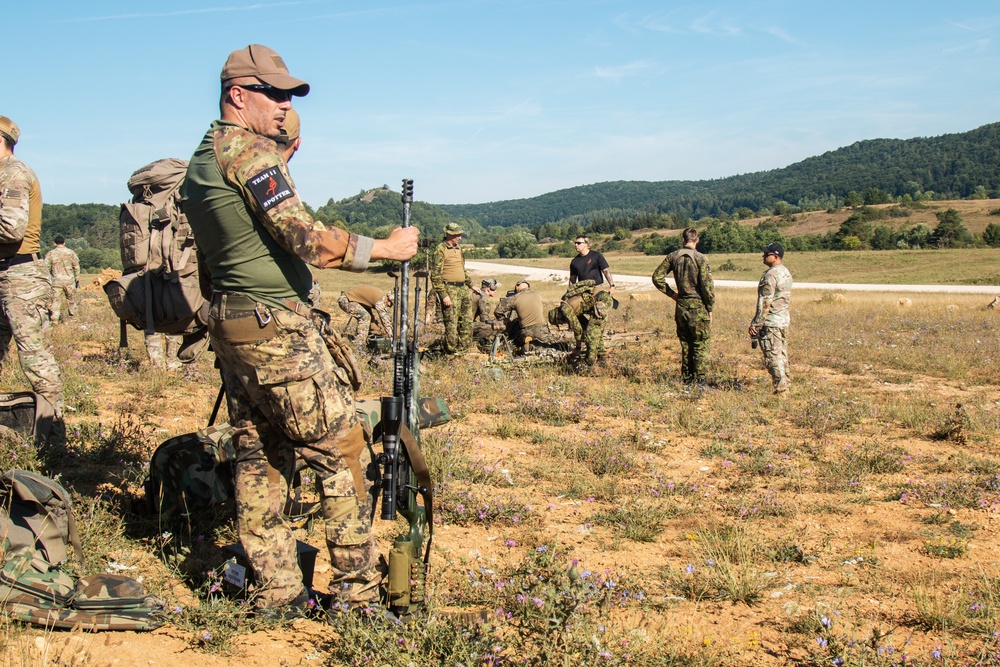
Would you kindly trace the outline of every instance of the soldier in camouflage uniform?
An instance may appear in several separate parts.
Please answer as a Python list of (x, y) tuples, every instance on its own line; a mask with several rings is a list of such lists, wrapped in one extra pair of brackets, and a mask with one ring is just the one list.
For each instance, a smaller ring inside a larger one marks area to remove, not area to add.
[(79, 287), (80, 266), (77, 254), (72, 249), (65, 247), (65, 238), (60, 235), (54, 239), (55, 247), (45, 255), (45, 261), (52, 280), (53, 294), (50, 310), (50, 317), (53, 324), (57, 323), (60, 319), (62, 297), (65, 296), (68, 317), (75, 316), (76, 306), (76, 292)]
[(540, 294), (531, 290), (530, 285), (525, 279), (515, 284), (515, 295), (502, 299), (494, 312), (498, 319), (510, 319), (509, 331), (512, 339), (525, 349), (530, 349), (531, 343), (546, 345), (556, 343), (556, 337), (550, 332), (543, 303)]
[(607, 322), (606, 305), (599, 299), (595, 298), (594, 288), (596, 284), (591, 279), (576, 283), (565, 293), (559, 306), (549, 311), (548, 320), (551, 325), (567, 324), (574, 334), (575, 348), (571, 356), (577, 358), (583, 355), (583, 347), (586, 343), (586, 364), (593, 366), (604, 357), (602, 339)]
[[(498, 304), (496, 292), (500, 284), (494, 279), (484, 279), (481, 283), (480, 292), (472, 294), (470, 298), (473, 317), (472, 338), (482, 344), (491, 341), (498, 331), (497, 321), (493, 313)], [(498, 329), (502, 330), (502, 326)]]
[(781, 394), (790, 388), (790, 376), (787, 355), (788, 330), (790, 323), (790, 300), (793, 283), (791, 274), (783, 264), (784, 249), (780, 244), (772, 243), (763, 248), (763, 263), (768, 266), (759, 283), (756, 313), (748, 329), (751, 338), (757, 338), (763, 353), (765, 364), (771, 376), (775, 394)]
[[(704, 383), (709, 359), (709, 347), (711, 332), (712, 312), (714, 305), (714, 284), (707, 258), (696, 250), (699, 237), (695, 228), (687, 228), (681, 233), (684, 247), (668, 255), (654, 272), (651, 278), (654, 286), (676, 302), (675, 311), (676, 332), (681, 344), (681, 375), (684, 382)], [(672, 289), (666, 279), (667, 273), (672, 273), (677, 289)]]
[(64, 408), (63, 386), (59, 367), (50, 350), (48, 331), (50, 322), (48, 309), (52, 298), (51, 278), (44, 261), (39, 255), (42, 209), (41, 191), (37, 177), (29, 167), (14, 155), (14, 147), (20, 135), (19, 127), (7, 117), (0, 116), (0, 361), (5, 357), (12, 337), (17, 347), (21, 368), (36, 393), (44, 397), (54, 406), (57, 418), (61, 419)]
[(394, 229), (385, 240), (375, 240), (325, 226), (313, 219), (297, 194), (276, 143), (293, 95), (307, 95), (310, 85), (291, 76), (277, 52), (256, 44), (231, 53), (222, 70), (221, 119), (213, 123), (191, 159), (182, 190), (185, 212), (199, 242), (199, 251), (210, 275), (212, 294), (209, 327), (212, 346), (220, 362), (234, 431), (236, 504), (240, 539), (260, 583), (256, 605), (264, 614), (287, 618), (303, 613), (310, 599), (297, 564), (295, 538), (280, 514), (295, 455), (315, 471), (331, 564), (331, 592), (345, 604), (359, 609), (378, 601), (379, 575), (370, 524), (370, 501), (360, 461), (366, 442), (354, 408), (357, 377), (349, 346), (329, 325), (329, 315), (312, 308), (310, 293), (313, 284), (310, 267), (363, 271), (372, 259), (407, 260), (417, 254), (417, 228)]
[[(367, 340), (373, 324), (375, 324), (375, 334), (382, 337), (391, 336), (393, 326), (392, 293), (384, 293), (380, 290), (372, 286), (363, 285), (341, 292), (338, 302), (340, 309), (351, 316), (351, 320), (356, 322), (356, 328), (353, 340), (357, 344), (364, 344)], [(350, 320), (347, 327), (351, 326)]]
[(463, 234), (462, 228), (457, 223), (449, 223), (444, 230), (445, 238), (435, 249), (431, 262), (430, 280), (442, 308), (442, 318), (445, 326), (444, 347), (445, 354), (456, 355), (463, 353), (470, 347), (472, 338), (472, 316), (470, 290), (480, 292), (478, 288), (473, 287), (471, 279), (466, 272), (464, 256), (459, 245)]

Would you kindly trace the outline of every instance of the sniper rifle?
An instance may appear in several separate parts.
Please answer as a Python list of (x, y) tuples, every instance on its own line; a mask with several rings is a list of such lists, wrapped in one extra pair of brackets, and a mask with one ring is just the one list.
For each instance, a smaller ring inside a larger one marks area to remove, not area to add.
[[(393, 395), (381, 397), (381, 435), (384, 451), (376, 458), (381, 470), (381, 520), (395, 521), (399, 514), (409, 523), (408, 530), (395, 538), (389, 553), (388, 596), (387, 605), (390, 611), (400, 616), (412, 614), (424, 607), (433, 529), (433, 507), (432, 484), (419, 444), (419, 370), (420, 356), (418, 346), (420, 285), (418, 281), (412, 313), (409, 308), (409, 290), (410, 272), (409, 261), (403, 261), (395, 286), (393, 324)], [(403, 228), (410, 227), (410, 206), (413, 200), (413, 181), (406, 178), (403, 182)], [(424, 503), (418, 505), (418, 495)]]

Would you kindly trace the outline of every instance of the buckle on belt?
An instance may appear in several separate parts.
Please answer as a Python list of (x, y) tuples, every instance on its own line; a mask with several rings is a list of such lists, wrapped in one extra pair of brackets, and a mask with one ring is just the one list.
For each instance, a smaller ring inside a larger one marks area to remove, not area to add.
[(256, 303), (253, 310), (259, 324), (262, 328), (271, 322), (272, 316), (266, 306), (260, 303)]

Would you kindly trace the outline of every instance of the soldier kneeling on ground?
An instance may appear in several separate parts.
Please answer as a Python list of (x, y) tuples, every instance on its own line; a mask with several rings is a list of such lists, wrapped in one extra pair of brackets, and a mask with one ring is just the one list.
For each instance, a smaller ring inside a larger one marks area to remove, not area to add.
[(584, 357), (588, 366), (593, 366), (599, 362), (605, 362), (605, 355), (602, 338), (609, 316), (609, 309), (603, 300), (595, 298), (594, 289), (595, 283), (591, 280), (577, 282), (565, 293), (560, 304), (548, 312), (548, 322), (555, 327), (566, 323), (574, 333), (575, 348), (570, 356), (575, 359)]
[(494, 312), (498, 301), (496, 295), (500, 283), (493, 279), (484, 279), (481, 283), (481, 292), (472, 294), (471, 299), (473, 318), (472, 336), (477, 345), (481, 346), (488, 345), (493, 339), (497, 332), (503, 330), (503, 325), (495, 319)]
[[(370, 333), (384, 338), (391, 335), (393, 320), (392, 308), (393, 304), (393, 293), (385, 293), (373, 286), (363, 285), (341, 292), (337, 303), (342, 311), (351, 316), (345, 331), (356, 345), (364, 345), (368, 340)], [(352, 325), (356, 328), (351, 332)]]
[(525, 280), (521, 280), (515, 286), (514, 294), (503, 298), (493, 313), (499, 319), (506, 319), (508, 323), (508, 336), (521, 348), (526, 352), (531, 351), (532, 345), (552, 345), (558, 342), (558, 337), (552, 334), (549, 328), (540, 294), (531, 290), (530, 284)]

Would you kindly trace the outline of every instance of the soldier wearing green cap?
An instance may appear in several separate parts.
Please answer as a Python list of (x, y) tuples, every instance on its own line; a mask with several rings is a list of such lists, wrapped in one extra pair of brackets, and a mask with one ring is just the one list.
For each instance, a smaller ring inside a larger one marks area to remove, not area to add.
[(331, 564), (330, 591), (342, 606), (361, 609), (378, 602), (380, 577), (370, 525), (371, 502), (364, 479), (365, 438), (355, 411), (356, 368), (347, 345), (329, 324), (329, 315), (315, 308), (311, 267), (363, 271), (372, 259), (407, 260), (416, 255), (418, 228), (394, 229), (386, 239), (376, 240), (325, 226), (313, 219), (297, 193), (278, 143), (294, 97), (307, 95), (310, 85), (290, 75), (282, 58), (269, 47), (253, 44), (230, 54), (221, 73), (221, 119), (213, 122), (191, 159), (182, 190), (184, 211), (199, 241), (199, 253), (210, 276), (212, 293), (209, 326), (212, 347), (221, 365), (235, 445), (235, 495), (240, 539), (257, 578), (256, 608), (266, 615), (288, 619), (310, 610), (310, 598), (297, 563), (295, 538), (280, 514), (297, 457), (314, 470)]
[(57, 419), (61, 420), (64, 408), (63, 386), (59, 367), (51, 352), (48, 332), (50, 322), (48, 310), (52, 299), (52, 286), (48, 268), (40, 255), (40, 244), (42, 217), (42, 200), (39, 182), (34, 172), (13, 153), (20, 136), (20, 129), (10, 118), (0, 115), (0, 361), (6, 356), (12, 337), (17, 347), (21, 367), (35, 392), (49, 401), (54, 407)]
[(470, 277), (465, 270), (465, 260), (460, 244), (464, 231), (457, 223), (449, 223), (444, 230), (444, 241), (438, 245), (434, 252), (430, 275), (431, 284), (438, 297), (442, 311), (442, 317), (445, 327), (444, 348), (445, 354), (456, 355), (466, 352), (472, 343), (472, 311), (470, 290), (481, 294), (481, 290), (474, 287)]

